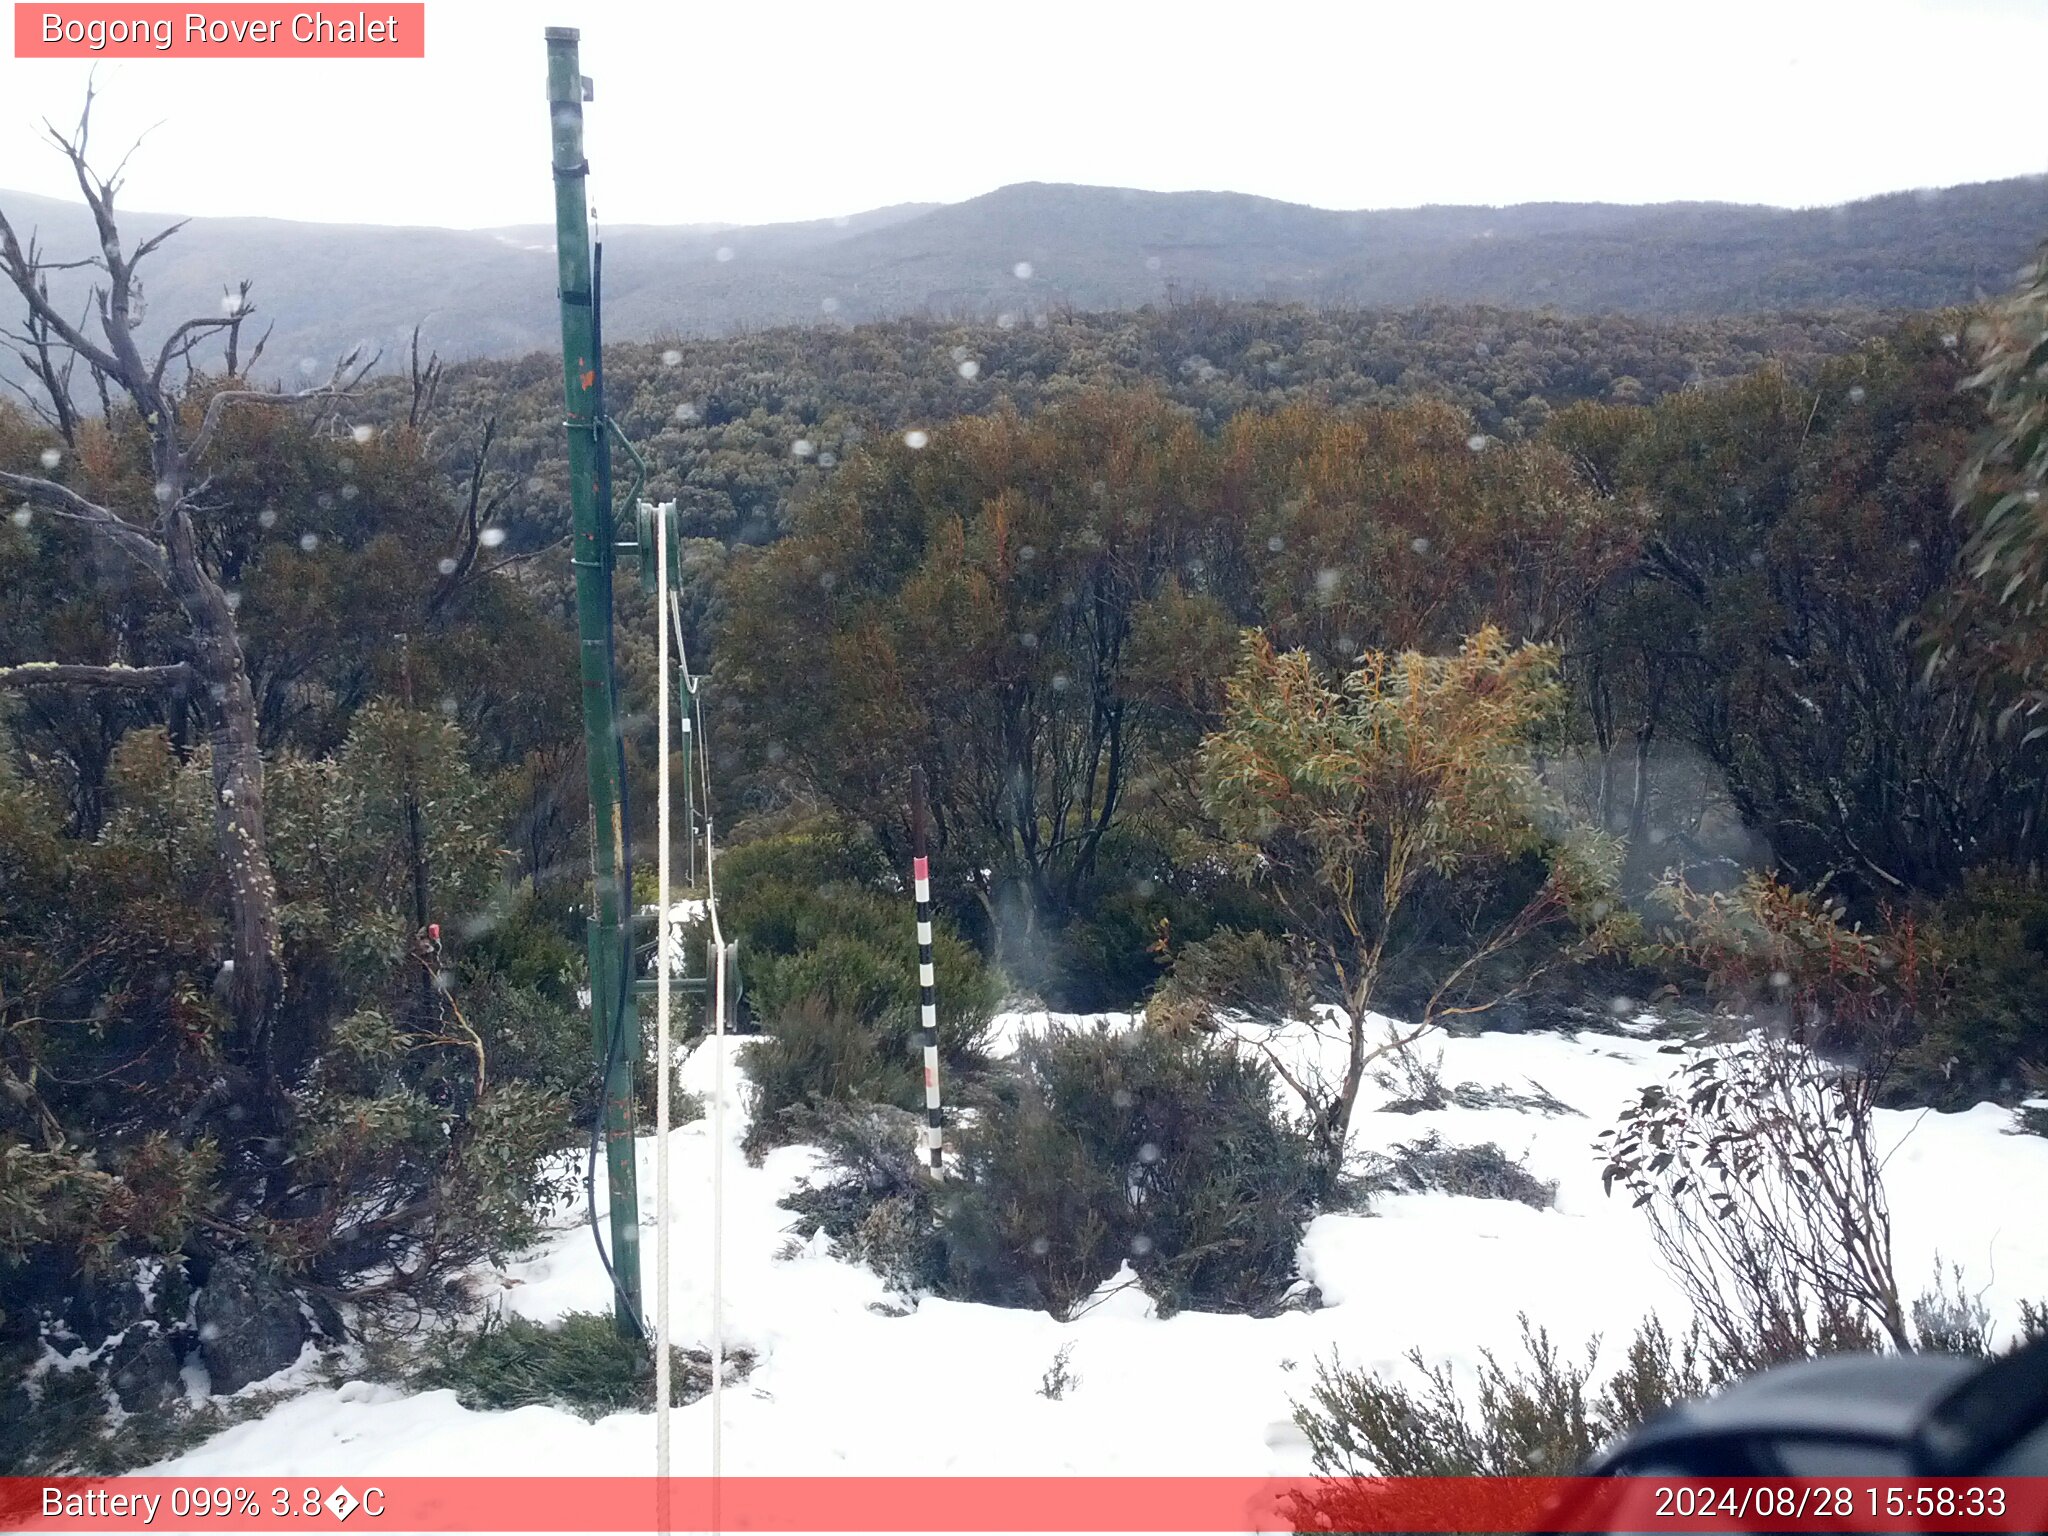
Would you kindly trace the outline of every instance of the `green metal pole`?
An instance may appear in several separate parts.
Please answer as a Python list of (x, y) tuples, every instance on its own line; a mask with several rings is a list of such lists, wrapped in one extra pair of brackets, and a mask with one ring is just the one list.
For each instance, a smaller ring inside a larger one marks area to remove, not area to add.
[[(631, 922), (630, 893), (622, 888), (626, 833), (619, 794), (620, 737), (612, 644), (613, 517), (602, 475), (602, 434), (608, 429), (594, 411), (598, 365), (588, 224), (578, 30), (549, 27), (546, 34), (563, 348), (567, 439), (592, 841), (595, 909), (587, 930), (593, 1043), (599, 1065), (611, 1064), (603, 1090), (613, 1267), (619, 1288), (614, 1315), (621, 1337), (638, 1337), (640, 1278), (633, 1080), (639, 1053), (637, 1005), (625, 964), (622, 931)], [(621, 1034), (615, 1050), (610, 1035), (615, 1025)]]

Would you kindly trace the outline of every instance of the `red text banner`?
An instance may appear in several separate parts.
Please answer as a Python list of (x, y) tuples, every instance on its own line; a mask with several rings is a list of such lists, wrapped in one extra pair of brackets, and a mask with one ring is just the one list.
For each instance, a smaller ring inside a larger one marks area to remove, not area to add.
[(1430, 1532), (2007, 1532), (2048, 1530), (2048, 1479), (1635, 1479), (827, 1478), (758, 1477), (694, 1478), (301, 1478), (245, 1476), (202, 1480), (168, 1477), (0, 1479), (0, 1529), (59, 1532), (115, 1531), (632, 1532), (654, 1530), (742, 1532)]
[(425, 58), (425, 3), (316, 6), (261, 3), (225, 3), (205, 5), (21, 3), (14, 3), (14, 50), (16, 58), (374, 58)]

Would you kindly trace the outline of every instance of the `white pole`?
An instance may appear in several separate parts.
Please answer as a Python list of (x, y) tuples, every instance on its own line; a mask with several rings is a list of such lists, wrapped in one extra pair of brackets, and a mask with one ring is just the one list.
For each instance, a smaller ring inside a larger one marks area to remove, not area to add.
[[(714, 1481), (721, 1476), (722, 1450), (723, 1323), (722, 1256), (723, 1196), (726, 1151), (724, 1122), (726, 1085), (726, 980), (727, 958), (716, 902), (714, 855), (710, 838), (710, 818), (706, 815), (706, 863), (708, 904), (713, 937), (714, 1043), (713, 1151), (711, 1260), (712, 1362), (711, 1392), (712, 1408), (711, 1470)], [(714, 1529), (718, 1529), (717, 1507), (714, 1502)]]
[(667, 507), (663, 506), (654, 519), (658, 601), (657, 711), (658, 729), (658, 801), (656, 993), (657, 1029), (656, 1121), (656, 1241), (654, 1330), (656, 1402), (656, 1468), (660, 1529), (667, 1531), (671, 1401), (670, 1264), (670, 1083), (673, 1071), (670, 1005), (671, 936), (670, 843), (670, 653), (668, 627)]

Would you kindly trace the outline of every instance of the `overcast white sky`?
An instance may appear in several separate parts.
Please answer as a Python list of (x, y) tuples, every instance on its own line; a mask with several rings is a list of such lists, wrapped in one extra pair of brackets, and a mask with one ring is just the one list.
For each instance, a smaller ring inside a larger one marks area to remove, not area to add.
[[(2048, 53), (2048, 0), (1040, 0), (548, 0), (428, 0), (428, 56), (423, 62), (116, 60), (99, 66), (101, 141), (110, 149), (162, 119), (131, 167), (124, 200), (135, 210), (474, 227), (550, 220), (542, 28), (578, 25), (598, 96), (588, 113), (594, 201), (606, 222), (755, 222), (828, 216), (904, 201), (957, 201), (1023, 179), (1252, 192), (1333, 209), (1558, 200), (1726, 199), (1797, 206), (2048, 170), (2030, 82)], [(75, 119), (86, 64), (0, 58), (0, 186), (65, 195), (59, 161), (35, 142), (39, 118)]]

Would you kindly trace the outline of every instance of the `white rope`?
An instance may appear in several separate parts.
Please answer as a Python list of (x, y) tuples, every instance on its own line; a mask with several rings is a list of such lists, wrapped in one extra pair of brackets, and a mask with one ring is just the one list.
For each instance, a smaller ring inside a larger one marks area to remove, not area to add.
[[(705, 781), (704, 839), (707, 912), (711, 928), (714, 1049), (711, 1273), (712, 1351), (711, 1374), (712, 1425), (711, 1432), (711, 1474), (714, 1480), (713, 1528), (717, 1528), (717, 1484), (722, 1468), (722, 1397), (724, 1370), (723, 1328), (723, 1218), (726, 1147), (724, 1126), (726, 1091), (727, 948), (719, 917), (715, 879), (715, 854), (709, 796), (708, 767), (702, 769)], [(697, 731), (697, 754), (701, 765), (705, 760), (704, 733)]]
[[(671, 1083), (674, 1068), (671, 1037), (671, 839), (669, 630), (663, 622), (658, 627), (657, 679), (659, 699), (657, 713), (658, 797), (656, 995), (657, 1027), (656, 1122), (656, 1227), (654, 1331), (656, 1400), (656, 1468), (660, 1530), (668, 1530), (668, 1480), (671, 1474), (671, 1382), (670, 1177)], [(658, 592), (664, 614), (668, 607), (667, 521), (665, 507), (654, 518)]]
[[(712, 1168), (711, 1291), (711, 1423), (712, 1529), (720, 1528), (717, 1480), (722, 1472), (724, 1353), (723, 1278), (723, 1222), (725, 1163), (727, 974), (728, 952), (718, 912), (708, 756), (697, 678), (691, 674), (679, 602), (669, 588), (666, 554), (666, 518), (657, 518), (658, 602), (666, 620), (659, 649), (664, 730), (668, 703), (667, 657), (671, 630), (688, 698), (693, 733), (693, 757), (701, 793), (706, 887), (705, 909), (711, 932), (709, 950), (713, 1020), (714, 1080), (711, 1113)], [(667, 804), (667, 757), (663, 750), (663, 807)], [(664, 809), (663, 835), (666, 840), (666, 813)]]

